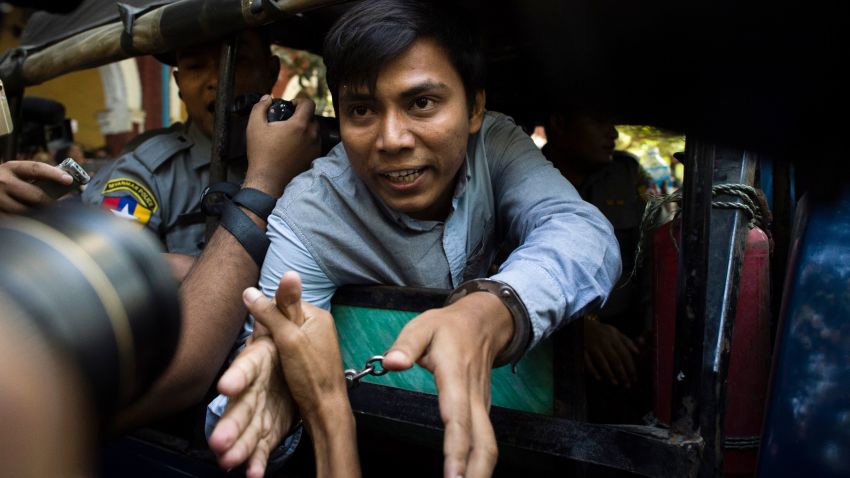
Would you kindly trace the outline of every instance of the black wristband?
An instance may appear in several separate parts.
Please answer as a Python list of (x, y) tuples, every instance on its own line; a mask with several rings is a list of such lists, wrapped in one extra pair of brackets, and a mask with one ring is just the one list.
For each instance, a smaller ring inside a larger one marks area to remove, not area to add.
[(259, 190), (251, 188), (243, 188), (236, 193), (233, 197), (233, 202), (248, 209), (258, 216), (263, 219), (267, 219), (276, 205), (277, 199)]
[(221, 219), (220, 225), (232, 234), (249, 254), (260, 269), (261, 268), (270, 243), (263, 230), (238, 207), (232, 203), (225, 206)]

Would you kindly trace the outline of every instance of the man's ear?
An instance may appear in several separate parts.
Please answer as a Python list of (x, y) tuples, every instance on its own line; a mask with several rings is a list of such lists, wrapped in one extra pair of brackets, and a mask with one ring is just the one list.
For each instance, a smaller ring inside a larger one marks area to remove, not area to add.
[(279, 58), (275, 55), (271, 53), (268, 63), (269, 72), (267, 93), (271, 93), (271, 91), (277, 81), (279, 76), (280, 66), (280, 62)]
[(176, 84), (177, 84), (178, 90), (178, 96), (182, 101), (182, 92), (180, 87), (179, 70), (175, 68), (172, 69), (172, 74)]
[(486, 95), (485, 91), (482, 89), (476, 92), (470, 113), (469, 126), (470, 126), (469, 130), (470, 134), (475, 134), (479, 132), (483, 122), (485, 109)]

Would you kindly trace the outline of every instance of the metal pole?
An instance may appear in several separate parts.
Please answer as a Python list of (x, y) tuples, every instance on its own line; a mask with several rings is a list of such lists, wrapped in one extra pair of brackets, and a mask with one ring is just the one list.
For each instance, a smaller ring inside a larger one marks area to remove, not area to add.
[(715, 150), (712, 144), (696, 139), (689, 138), (686, 147), (685, 179), (683, 187), (682, 214), (682, 245), (680, 254), (677, 295), (676, 343), (674, 361), (672, 427), (673, 433), (691, 437), (699, 431), (700, 404), (699, 400), (703, 361), (703, 346), (706, 317), (706, 290), (708, 266), (709, 224), (712, 197), (711, 192)]
[[(721, 476), (723, 465), (723, 451), (725, 432), (726, 390), (729, 363), (737, 306), (741, 270), (747, 237), (749, 217), (738, 209), (711, 209), (708, 259), (708, 279), (705, 286), (706, 295), (703, 361), (699, 380), (701, 385), (699, 406), (700, 412), (699, 429), (704, 441), (704, 445), (700, 476), (705, 478)], [(755, 160), (750, 154), (736, 149), (716, 148), (715, 153), (712, 184), (745, 184), (752, 187), (755, 174)], [(740, 198), (732, 196), (718, 196), (718, 200), (729, 202), (741, 202)]]
[(40, 83), (70, 72), (104, 65), (131, 57), (168, 51), (175, 49), (209, 42), (244, 29), (260, 26), (304, 11), (341, 3), (346, 0), (251, 1), (233, 0), (181, 0), (161, 6), (144, 13), (135, 19), (132, 30), (131, 51), (126, 51), (120, 39), (126, 28), (120, 21), (100, 26), (65, 39), (39, 50), (31, 50), (18, 71), (16, 65), (0, 64), (4, 81), (16, 79), (19, 84), (8, 84), (7, 89), (14, 90)]
[[(216, 94), (213, 139), (213, 146), (211, 150), (211, 158), (209, 174), (209, 185), (215, 184), (226, 180), (226, 174), (227, 166), (222, 159), (227, 147), (227, 133), (229, 129), (229, 116), (228, 111), (233, 101), (233, 90), (239, 43), (239, 37), (235, 35), (223, 41), (219, 65), (219, 76)], [(218, 220), (214, 217), (207, 217), (206, 230), (207, 242), (218, 225)]]

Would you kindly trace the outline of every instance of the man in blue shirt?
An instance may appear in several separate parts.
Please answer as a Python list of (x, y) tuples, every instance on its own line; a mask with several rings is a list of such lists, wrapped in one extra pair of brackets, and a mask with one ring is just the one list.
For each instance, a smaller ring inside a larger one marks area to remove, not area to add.
[[(497, 448), (489, 417), (491, 367), (516, 362), (531, 347), (568, 320), (602, 304), (620, 273), (619, 250), (610, 224), (596, 208), (581, 199), (576, 191), (541, 154), (527, 135), (505, 116), (485, 111), (482, 66), (475, 39), (461, 19), (435, 5), (416, 2), (368, 1), (350, 8), (329, 32), (325, 45), (328, 80), (340, 122), (342, 143), (289, 185), (269, 219), (268, 237), (272, 241), (261, 273), (260, 288), (272, 297), (284, 272), (292, 269), (301, 275), (304, 300), (327, 308), (335, 288), (348, 284), (383, 284), (454, 289), (447, 306), (422, 313), (404, 328), (382, 363), (388, 370), (404, 370), (417, 363), (434, 373), (445, 430), (445, 476), (489, 476), (496, 462)], [(209, 441), (226, 468), (249, 460), (248, 476), (260, 476), (268, 449), (276, 445), (284, 432), (272, 418), (285, 415), (282, 389), (266, 385), (278, 372), (268, 373), (278, 359), (268, 340), (258, 340), (243, 350), (218, 388), (233, 400)], [(484, 279), (503, 240), (517, 246), (496, 274)]]

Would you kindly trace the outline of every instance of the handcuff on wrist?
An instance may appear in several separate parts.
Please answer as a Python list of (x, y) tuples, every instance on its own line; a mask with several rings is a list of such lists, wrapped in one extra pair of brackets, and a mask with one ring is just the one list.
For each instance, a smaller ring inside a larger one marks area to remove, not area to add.
[(446, 300), (445, 305), (450, 305), (471, 293), (480, 292), (486, 292), (494, 295), (499, 298), (511, 314), (514, 327), (514, 332), (510, 342), (497, 356), (494, 361), (494, 367), (499, 367), (509, 363), (512, 364), (512, 371), (516, 373), (517, 364), (526, 351), (531, 340), (532, 334), (529, 315), (525, 306), (514, 289), (509, 285), (501, 281), (490, 279), (475, 279), (463, 283), (451, 292)]

